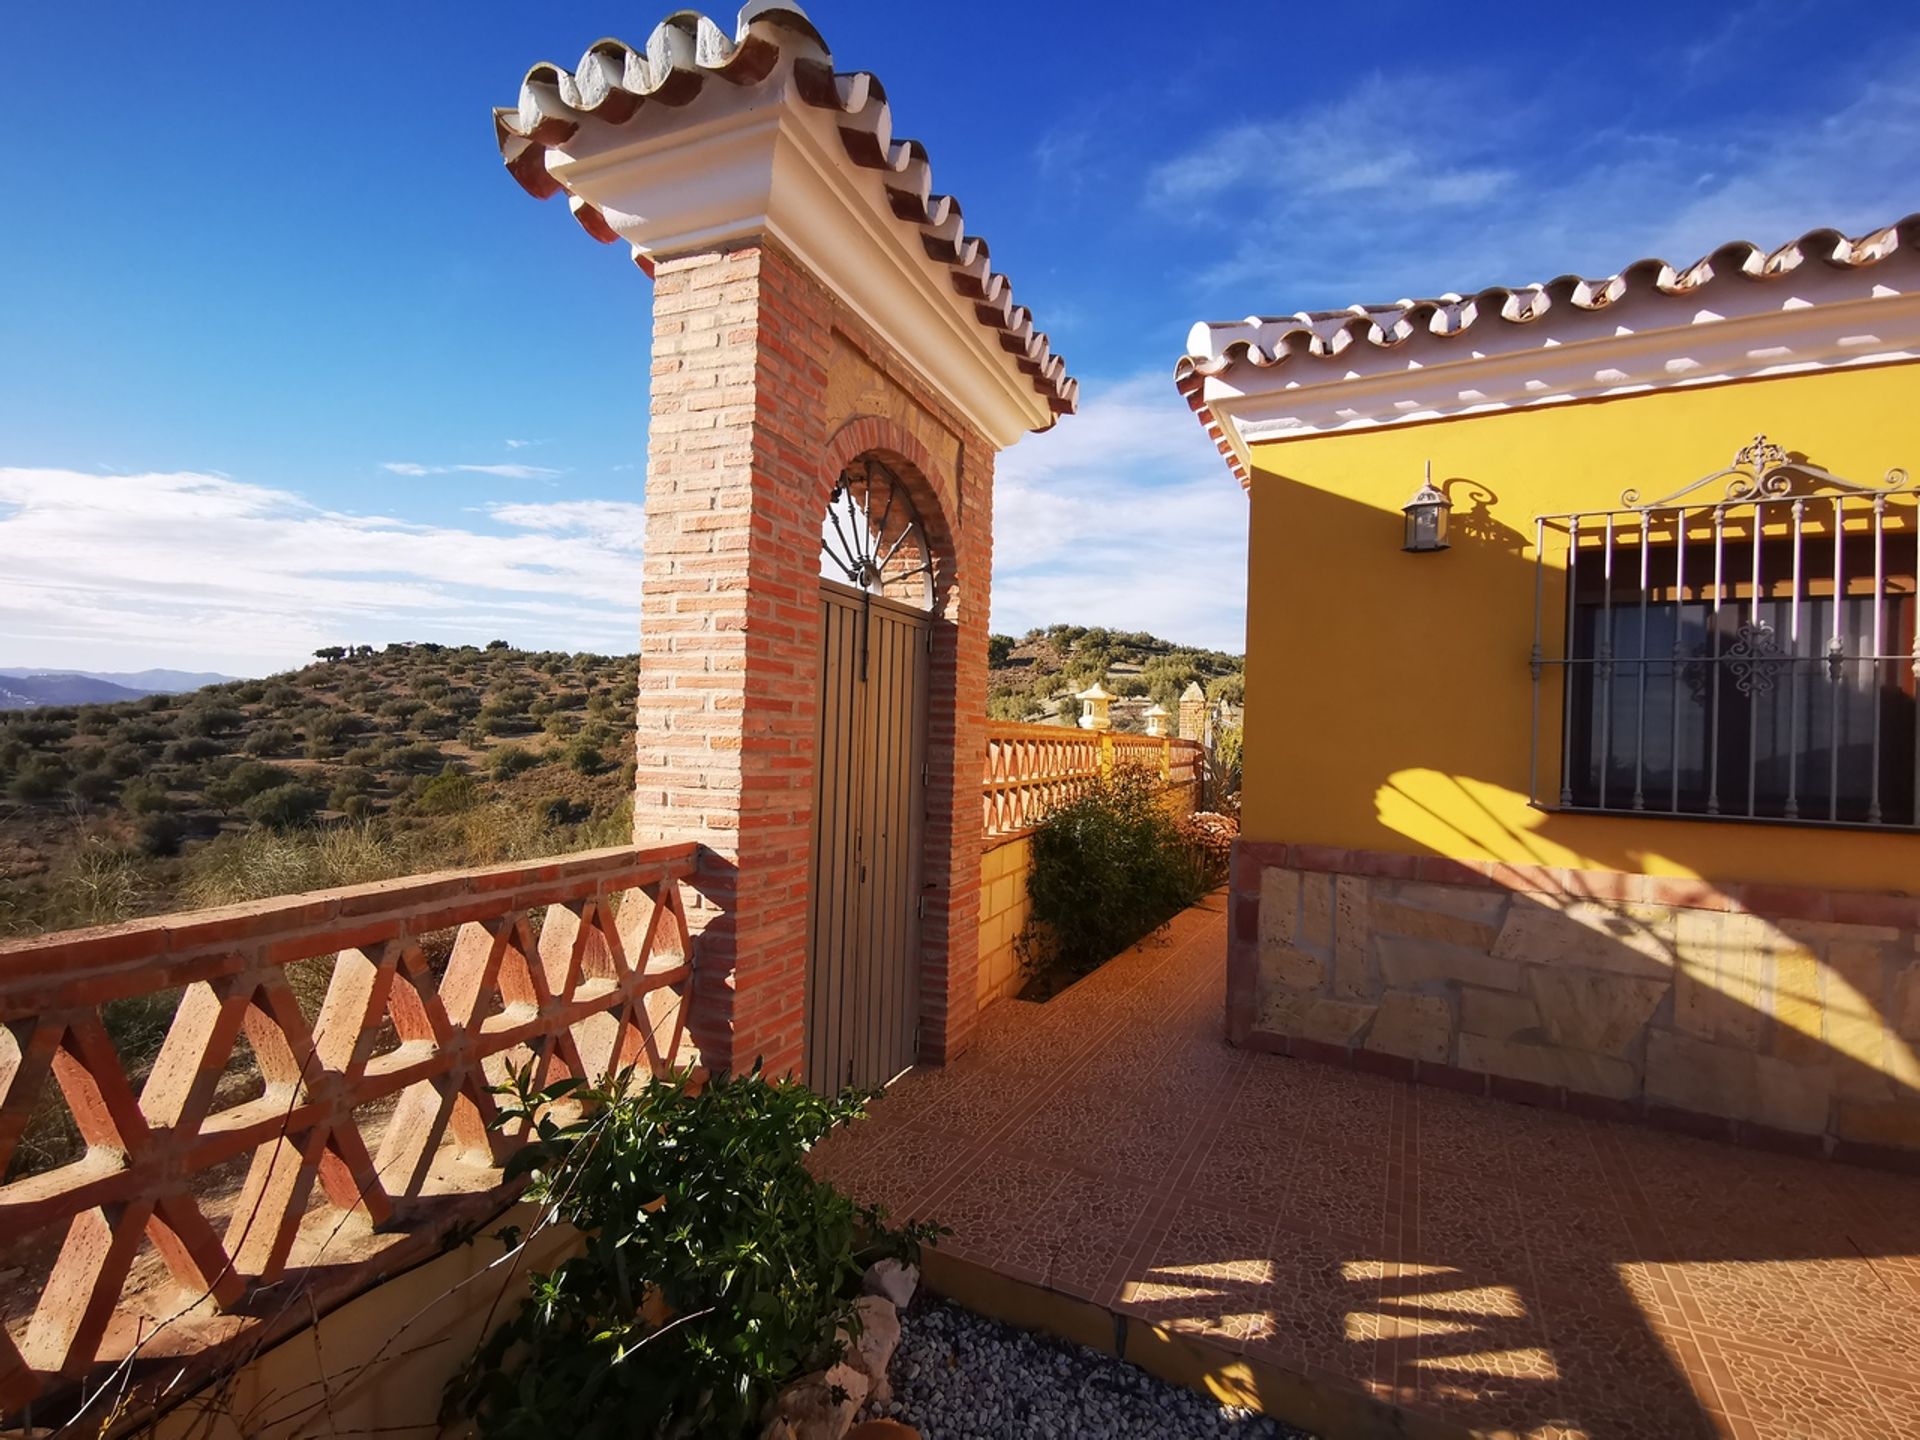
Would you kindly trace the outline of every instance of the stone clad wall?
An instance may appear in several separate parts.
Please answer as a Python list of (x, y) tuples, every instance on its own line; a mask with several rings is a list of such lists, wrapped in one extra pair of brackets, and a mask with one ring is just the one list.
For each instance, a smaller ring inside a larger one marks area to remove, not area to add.
[(1242, 843), (1236, 855), (1228, 1033), (1235, 1043), (1347, 1063), (1442, 1084), (1623, 1117), (1637, 1115), (1739, 1139), (1903, 1165), (1920, 1160), (1920, 901), (1900, 897), (1732, 887), (1620, 874), (1419, 860), (1411, 856)]

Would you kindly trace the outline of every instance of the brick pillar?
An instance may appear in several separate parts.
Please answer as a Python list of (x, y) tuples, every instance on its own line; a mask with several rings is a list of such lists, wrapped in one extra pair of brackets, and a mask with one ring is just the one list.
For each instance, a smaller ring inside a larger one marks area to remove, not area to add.
[(1197, 682), (1191, 682), (1178, 701), (1177, 733), (1181, 739), (1205, 741), (1207, 737), (1208, 706), (1205, 695)]
[(647, 485), (634, 831), (638, 845), (696, 840), (711, 852), (695, 883), (704, 901), (690, 918), (700, 934), (696, 1039), (713, 1067), (744, 1069), (759, 1056), (772, 1074), (798, 1069), (803, 1051), (804, 987), (817, 685), (819, 515), (814, 477), (826, 444), (824, 394), (833, 305), (817, 281), (777, 247), (765, 242), (657, 260)]

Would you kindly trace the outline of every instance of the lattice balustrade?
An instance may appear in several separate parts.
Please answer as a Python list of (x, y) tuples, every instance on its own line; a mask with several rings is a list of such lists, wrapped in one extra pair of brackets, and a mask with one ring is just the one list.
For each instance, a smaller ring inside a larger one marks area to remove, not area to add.
[(1121, 733), (1073, 730), (1047, 725), (995, 724), (988, 728), (986, 761), (982, 785), (984, 834), (991, 839), (1034, 827), (1052, 809), (1087, 791), (1101, 776), (1119, 768), (1140, 767), (1159, 775), (1164, 784), (1197, 788), (1204, 759), (1203, 747), (1195, 741)]
[[(177, 1373), (184, 1355), (203, 1368), (233, 1347), (263, 1344), (373, 1278), (435, 1251), (456, 1228), (492, 1215), (508, 1197), (496, 1168), (514, 1141), (495, 1130), (491, 1085), (528, 1060), (543, 1081), (643, 1064), (655, 1073), (693, 1059), (685, 1024), (694, 965), (681, 896), (697, 847), (597, 851), (555, 860), (434, 875), (0, 944), (0, 1268), (24, 1266), (0, 1329), (0, 1413), (115, 1364), (118, 1378)], [(139, 1015), (156, 1015), (164, 1037), (148, 1060), (124, 1038)], [(67, 1157), (20, 1143), (48, 1129), (67, 1135)]]

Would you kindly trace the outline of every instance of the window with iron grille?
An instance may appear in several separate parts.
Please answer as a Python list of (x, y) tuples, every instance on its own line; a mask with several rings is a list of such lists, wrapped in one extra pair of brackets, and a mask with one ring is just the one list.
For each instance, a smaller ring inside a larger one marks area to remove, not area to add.
[[(1537, 517), (1536, 536), (1532, 800), (1545, 808), (1912, 829), (1920, 818), (1916, 677), (1920, 675), (1920, 635), (1916, 635), (1916, 572), (1920, 570), (1920, 493), (1898, 469), (1876, 484), (1848, 482), (1761, 438), (1740, 450), (1731, 466), (1648, 504), (1630, 489), (1615, 510)], [(1541, 729), (1559, 715), (1558, 787), (1543, 796), (1540, 776), (1551, 764)], [(1564, 585), (1564, 609), (1555, 615), (1548, 597)]]

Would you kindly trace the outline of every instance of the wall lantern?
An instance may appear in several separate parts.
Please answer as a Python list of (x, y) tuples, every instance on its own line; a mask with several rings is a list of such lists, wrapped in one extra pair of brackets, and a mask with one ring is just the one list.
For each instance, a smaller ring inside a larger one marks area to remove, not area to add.
[(1431, 552), (1448, 548), (1447, 535), (1451, 502), (1444, 493), (1433, 484), (1429, 460), (1423, 485), (1403, 508), (1405, 516), (1405, 550), (1409, 552)]

